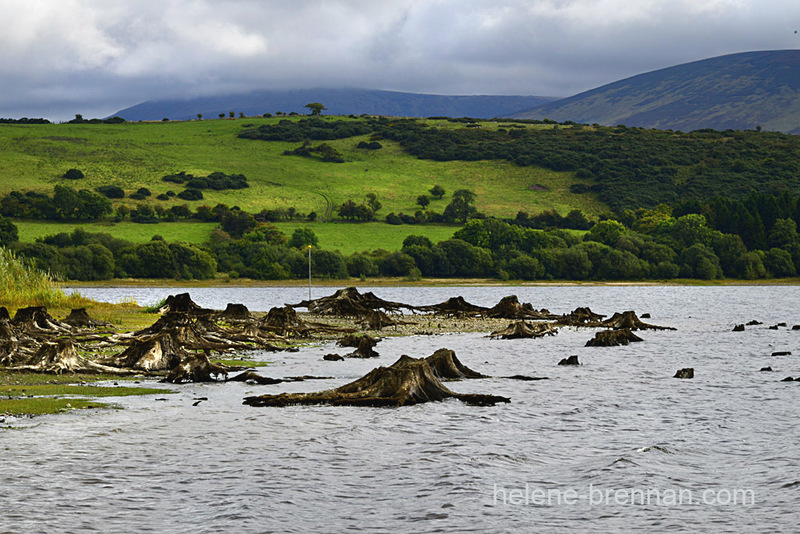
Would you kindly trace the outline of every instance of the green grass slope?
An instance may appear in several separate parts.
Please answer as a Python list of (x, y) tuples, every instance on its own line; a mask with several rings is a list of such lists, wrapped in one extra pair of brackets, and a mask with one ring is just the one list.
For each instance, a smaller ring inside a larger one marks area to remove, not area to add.
[[(385, 140), (383, 149), (372, 151), (354, 148), (366, 136), (328, 142), (344, 155), (345, 163), (327, 163), (312, 159), (282, 155), (284, 150), (295, 148), (297, 143), (268, 142), (236, 138), (244, 126), (276, 122), (279, 118), (240, 119), (111, 124), (0, 125), (0, 196), (17, 189), (50, 193), (57, 184), (89, 189), (104, 185), (120, 185), (128, 194), (141, 187), (147, 187), (154, 194), (146, 202), (166, 207), (187, 202), (176, 198), (166, 201), (155, 200), (155, 196), (170, 190), (180, 192), (182, 185), (161, 181), (163, 175), (181, 171), (203, 176), (215, 171), (244, 174), (251, 185), (246, 190), (204, 191), (204, 200), (187, 203), (194, 209), (199, 205), (222, 203), (255, 213), (264, 209), (295, 207), (300, 213), (317, 212), (321, 217), (349, 198), (361, 203), (368, 192), (376, 193), (383, 206), (377, 217), (393, 212), (414, 213), (416, 199), (437, 183), (448, 191), (443, 200), (433, 200), (429, 208), (442, 212), (454, 190), (468, 188), (477, 192), (477, 208), (491, 216), (512, 217), (520, 210), (535, 213), (552, 208), (563, 214), (578, 207), (591, 217), (606, 212), (608, 208), (592, 195), (573, 195), (568, 188), (576, 181), (573, 173), (551, 171), (536, 167), (519, 167), (504, 161), (444, 162), (417, 159), (404, 153), (398, 144)], [(69, 168), (81, 169), (87, 178), (76, 181), (65, 180), (62, 175)], [(164, 222), (157, 228), (141, 228), (142, 233), (168, 235)], [(442, 127), (464, 127), (444, 121), (430, 121)], [(126, 198), (112, 202), (135, 206), (136, 202)], [(498, 128), (497, 123), (482, 123), (482, 128)], [(403, 226), (405, 233), (419, 233), (411, 226)], [(336, 232), (350, 231), (347, 226), (337, 226)]]

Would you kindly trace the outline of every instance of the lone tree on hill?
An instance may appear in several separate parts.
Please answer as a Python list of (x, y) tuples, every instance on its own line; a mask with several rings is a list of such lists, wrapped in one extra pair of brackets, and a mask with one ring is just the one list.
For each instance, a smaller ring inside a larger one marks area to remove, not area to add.
[(313, 103), (307, 103), (304, 107), (309, 109), (312, 116), (320, 116), (323, 110), (328, 110), (323, 104), (316, 102)]
[(433, 197), (438, 198), (440, 201), (445, 193), (445, 191), (443, 187), (439, 185), (434, 185), (429, 191)]

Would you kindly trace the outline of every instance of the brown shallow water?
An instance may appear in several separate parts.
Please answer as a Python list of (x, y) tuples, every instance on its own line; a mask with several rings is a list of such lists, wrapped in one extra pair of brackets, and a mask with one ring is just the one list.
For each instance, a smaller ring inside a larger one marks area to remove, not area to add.
[[(796, 403), (800, 384), (779, 382), (786, 376), (800, 376), (800, 332), (790, 328), (800, 322), (796, 307), (800, 287), (667, 287), (375, 288), (379, 297), (414, 304), (432, 304), (460, 294), (474, 304), (491, 305), (512, 292), (524, 302), (562, 314), (582, 305), (604, 314), (631, 309), (651, 313), (653, 324), (677, 327), (678, 331), (641, 332), (644, 342), (616, 348), (584, 348), (594, 330), (562, 329), (558, 335), (535, 340), (489, 340), (479, 332), (388, 338), (377, 345), (380, 359), (324, 362), (321, 355), (340, 350), (329, 342), (305, 347), (297, 353), (255, 354), (272, 365), (258, 371), (273, 377), (304, 375), (329, 376), (333, 379), (261, 387), (236, 383), (185, 385), (177, 395), (117, 399), (125, 410), (80, 412), (5, 423), (16, 428), (0, 430), (0, 532), (219, 532), (286, 532), (585, 531), (608, 532), (649, 530), (734, 532), (795, 531), (800, 473)], [(478, 408), (451, 401), (394, 409), (326, 407), (254, 408), (240, 404), (246, 395), (325, 389), (352, 381), (378, 365), (389, 365), (402, 354), (425, 357), (440, 347), (452, 348), (467, 366), (497, 378), (447, 383), (456, 392), (504, 394), (512, 404)], [(190, 289), (193, 299), (203, 306), (223, 308), (227, 302), (242, 302), (255, 311), (307, 298), (305, 288)], [(178, 291), (127, 288), (85, 295), (113, 301), (132, 296), (144, 304)], [(524, 382), (498, 378), (515, 374), (547, 376), (548, 380)], [(677, 368), (695, 367), (693, 380), (672, 379)], [(575, 353), (584, 365), (564, 368), (557, 361)], [(733, 326), (753, 319), (765, 323), (735, 334)], [(772, 331), (768, 326), (781, 322), (789, 325)], [(774, 372), (758, 371), (769, 364)]]

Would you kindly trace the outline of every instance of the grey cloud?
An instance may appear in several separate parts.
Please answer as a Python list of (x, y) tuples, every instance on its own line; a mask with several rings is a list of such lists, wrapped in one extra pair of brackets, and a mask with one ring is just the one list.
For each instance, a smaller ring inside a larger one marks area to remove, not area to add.
[(18, 22), (0, 36), (0, 47), (7, 52), (0, 57), (0, 116), (47, 115), (56, 119), (69, 118), (75, 113), (104, 115), (143, 100), (270, 88), (342, 86), (447, 94), (518, 94), (564, 96), (646, 71), (723, 54), (749, 50), (799, 47), (800, 37), (793, 32), (800, 23), (800, 4), (781, 0), (767, 4), (753, 0), (515, 0), (296, 1), (133, 0), (121, 4), (98, 0), (7, 0), (0, 3), (0, 18)]

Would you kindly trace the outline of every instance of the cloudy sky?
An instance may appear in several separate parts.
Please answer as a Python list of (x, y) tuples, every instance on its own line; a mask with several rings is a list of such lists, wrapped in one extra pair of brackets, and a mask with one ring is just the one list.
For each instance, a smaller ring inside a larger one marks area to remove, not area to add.
[(329, 87), (353, 87), (439, 94), (485, 94), (567, 96), (643, 72), (718, 55), (755, 50), (800, 48), (800, 2), (793, 0), (211, 0), (0, 0), (0, 117), (45, 117), (55, 120), (70, 119), (77, 113), (97, 118), (146, 100), (270, 89)]

